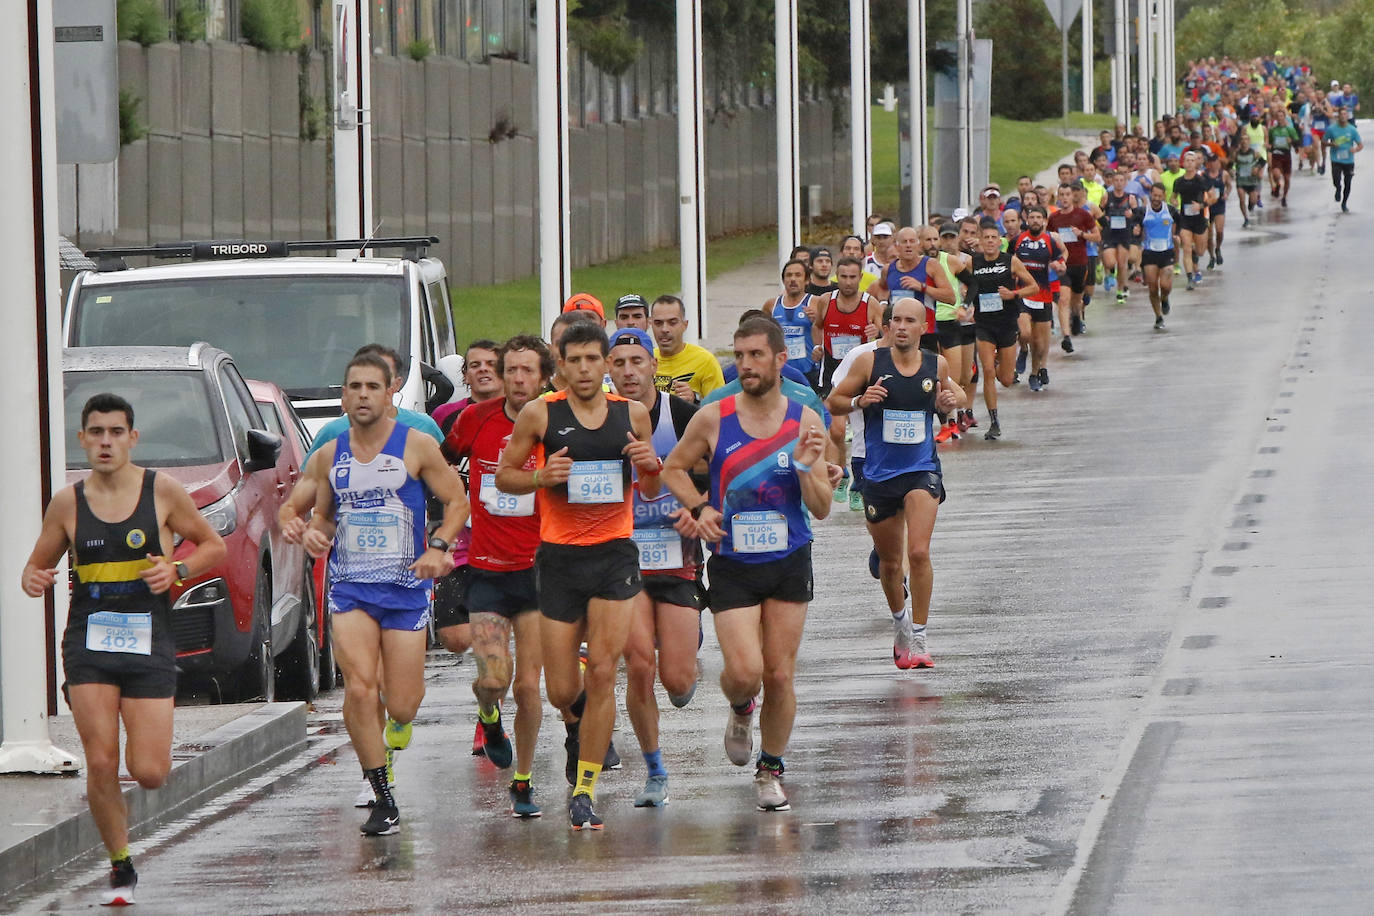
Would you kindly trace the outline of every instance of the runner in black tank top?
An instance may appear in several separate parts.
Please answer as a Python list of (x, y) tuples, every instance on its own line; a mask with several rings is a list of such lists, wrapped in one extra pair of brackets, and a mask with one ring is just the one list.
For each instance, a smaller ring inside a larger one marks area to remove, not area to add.
[[(92, 471), (88, 480), (58, 491), (45, 510), (41, 532), (22, 572), (24, 593), (37, 599), (57, 582), (56, 564), (69, 549), (74, 553), (71, 612), (61, 645), (67, 681), (63, 686), (86, 757), (87, 804), (111, 860), (109, 884), (100, 901), (104, 906), (133, 904), (137, 879), (129, 849), (128, 818), (119, 780), (121, 718), (127, 738), (123, 756), (130, 774), (145, 790), (161, 787), (170, 772), (173, 704), (176, 681), (174, 638), (170, 628), (169, 591), (174, 585), (207, 571), (224, 559), (225, 546), (176, 480), (129, 463), (129, 454), (137, 440), (132, 405), (114, 394), (98, 394), (84, 405), (78, 437)], [(177, 534), (183, 539), (181, 561), (175, 562), (163, 552)]]
[(997, 381), (1007, 388), (1013, 384), (1018, 337), (1019, 297), (1036, 294), (1038, 285), (1016, 255), (1001, 251), (1001, 236), (994, 223), (986, 220), (980, 229), (980, 251), (972, 257), (975, 289), (971, 291), (985, 405), (991, 422), (984, 439), (997, 440), (1001, 433), (997, 410)]

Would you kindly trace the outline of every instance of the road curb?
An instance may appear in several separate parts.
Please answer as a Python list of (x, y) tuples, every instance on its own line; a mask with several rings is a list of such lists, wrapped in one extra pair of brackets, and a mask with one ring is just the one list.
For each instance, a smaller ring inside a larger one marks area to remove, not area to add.
[[(306, 743), (306, 705), (298, 702), (266, 704), (190, 742), (172, 747), (173, 767), (164, 787), (148, 791), (134, 783), (124, 791), (132, 837), (135, 841), (162, 825), (178, 818), (219, 795), (229, 791), (302, 750)], [(78, 858), (103, 846), (88, 809), (59, 821), (7, 849), (0, 850), (0, 884), (9, 894), (25, 887)]]

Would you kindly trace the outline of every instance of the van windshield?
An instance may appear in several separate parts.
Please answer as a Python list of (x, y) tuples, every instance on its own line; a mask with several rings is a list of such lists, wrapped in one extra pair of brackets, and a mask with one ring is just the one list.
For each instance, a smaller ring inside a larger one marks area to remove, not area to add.
[(244, 377), (274, 382), (294, 398), (336, 397), (348, 362), (359, 347), (375, 341), (407, 353), (409, 334), (405, 279), (396, 277), (327, 276), (285, 276), (206, 277), (83, 286), (72, 315), (72, 346), (188, 346), (202, 340), (231, 354)]

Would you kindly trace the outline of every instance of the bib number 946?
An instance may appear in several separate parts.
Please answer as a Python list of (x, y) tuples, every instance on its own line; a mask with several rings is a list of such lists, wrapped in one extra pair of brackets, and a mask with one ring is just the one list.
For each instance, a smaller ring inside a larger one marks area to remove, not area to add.
[(567, 483), (569, 503), (582, 504), (604, 504), (621, 502), (624, 498), (622, 462), (618, 460), (574, 461)]

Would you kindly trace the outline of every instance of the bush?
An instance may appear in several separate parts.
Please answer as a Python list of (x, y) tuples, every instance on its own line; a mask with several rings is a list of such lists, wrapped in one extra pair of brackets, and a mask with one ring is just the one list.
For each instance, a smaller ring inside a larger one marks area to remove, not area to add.
[(643, 47), (643, 40), (629, 34), (624, 20), (619, 18), (585, 19), (570, 16), (568, 22), (569, 35), (580, 49), (584, 51), (593, 65), (602, 73), (611, 76), (618, 76), (628, 71), (639, 55)]
[(296, 50), (301, 44), (301, 27), (298, 10), (295, 0), (243, 0), (241, 16), (241, 31), (246, 43), (263, 50), (272, 51)]
[(414, 61), (422, 61), (433, 53), (433, 47), (429, 41), (425, 39), (419, 39), (410, 42), (406, 45), (405, 52)]
[(116, 10), (118, 39), (123, 40), (132, 40), (145, 47), (168, 39), (168, 24), (163, 14), (159, 0), (118, 0)]
[(121, 89), (119, 93), (119, 121), (120, 145), (123, 146), (143, 138), (148, 134), (147, 128), (139, 122), (137, 114), (142, 101), (138, 96), (126, 89)]
[(179, 0), (176, 7), (173, 28), (176, 41), (181, 42), (189, 42), (204, 41), (207, 36), (205, 11), (197, 0)]
[(979, 38), (991, 38), (993, 42), (991, 85), (992, 114), (1018, 120), (1039, 120), (1062, 114), (1060, 35), (1042, 0), (1003, 0), (997, 3), (978, 4), (975, 8), (976, 31)]

